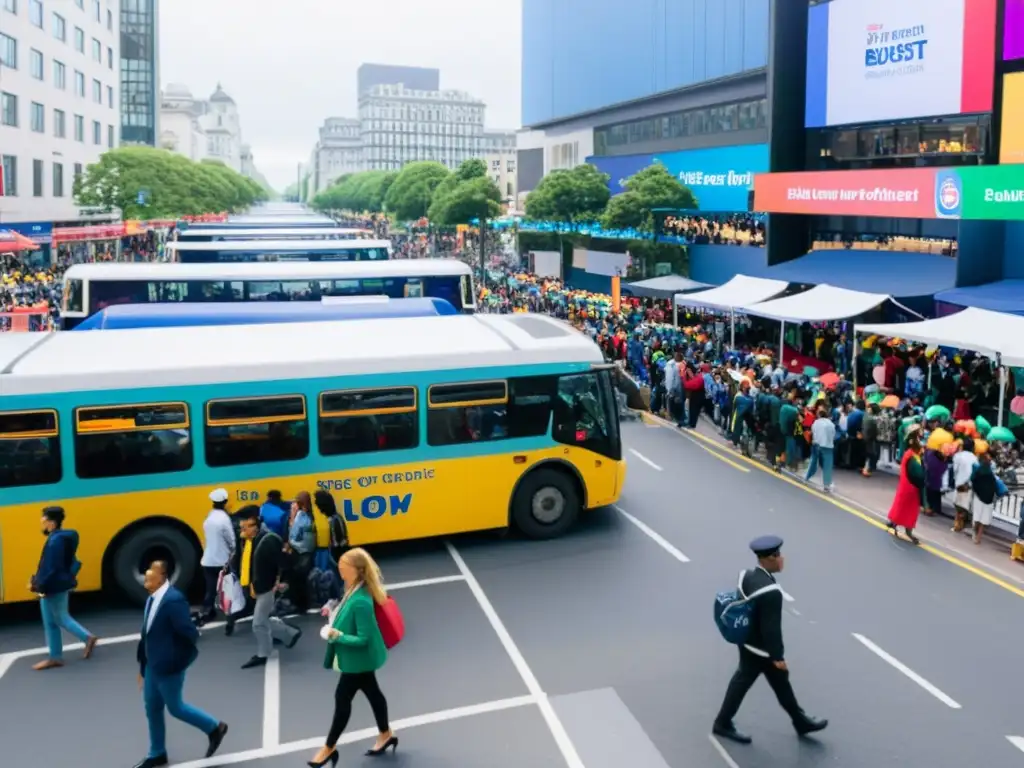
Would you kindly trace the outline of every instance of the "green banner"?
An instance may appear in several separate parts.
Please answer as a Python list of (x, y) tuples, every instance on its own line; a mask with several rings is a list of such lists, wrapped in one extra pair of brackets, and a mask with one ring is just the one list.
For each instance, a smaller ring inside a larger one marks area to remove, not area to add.
[(962, 167), (955, 170), (962, 180), (962, 210), (960, 218), (967, 220), (1024, 220), (1024, 164), (1011, 165)]

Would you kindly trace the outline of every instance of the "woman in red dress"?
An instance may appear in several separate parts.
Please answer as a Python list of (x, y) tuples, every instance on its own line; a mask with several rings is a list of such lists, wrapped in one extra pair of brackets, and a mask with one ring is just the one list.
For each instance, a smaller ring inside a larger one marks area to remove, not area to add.
[(909, 429), (905, 437), (906, 449), (902, 460), (899, 481), (895, 496), (889, 512), (887, 527), (895, 536), (898, 532), (898, 527), (902, 526), (909, 540), (916, 545), (920, 545), (920, 540), (912, 534), (916, 526), (921, 507), (921, 495), (925, 477), (922, 461), (921, 430), (920, 424)]

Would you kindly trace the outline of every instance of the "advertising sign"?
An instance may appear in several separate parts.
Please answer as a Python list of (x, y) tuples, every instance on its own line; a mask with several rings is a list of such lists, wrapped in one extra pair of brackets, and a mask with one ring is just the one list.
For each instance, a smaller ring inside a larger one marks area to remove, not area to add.
[(1024, 0), (1005, 0), (1003, 57), (1006, 61), (1024, 58)]
[[(1024, 163), (1024, 72), (1005, 75), (1004, 79), (999, 162), (1005, 164)], [(1024, 25), (1024, 15), (1020, 21)]]
[(937, 168), (762, 174), (755, 178), (755, 210), (771, 213), (935, 219), (942, 218), (976, 220), (1024, 220), (1024, 165), (1003, 165), (999, 166), (972, 166), (960, 168)]
[(768, 145), (760, 144), (654, 154), (588, 158), (587, 162), (610, 175), (609, 186), (613, 195), (625, 191), (624, 182), (630, 176), (655, 163), (660, 163), (694, 193), (700, 210), (711, 212), (736, 212), (750, 210), (750, 197), (755, 175), (766, 172), (769, 168)]
[(819, 127), (991, 111), (993, 104), (997, 0), (834, 0), (809, 7), (807, 51), (806, 127)]

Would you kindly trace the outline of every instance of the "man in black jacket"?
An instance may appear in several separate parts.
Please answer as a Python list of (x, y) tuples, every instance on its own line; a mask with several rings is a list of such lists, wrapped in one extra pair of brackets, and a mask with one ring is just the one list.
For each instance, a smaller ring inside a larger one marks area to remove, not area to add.
[[(739, 665), (730, 682), (721, 708), (714, 722), (712, 731), (715, 735), (743, 744), (750, 744), (751, 737), (737, 730), (733, 722), (746, 694), (761, 674), (765, 676), (783, 709), (788, 713), (798, 734), (802, 736), (824, 729), (828, 724), (828, 720), (811, 718), (800, 708), (790, 682), (788, 668), (785, 659), (781, 625), (783, 598), (781, 588), (766, 592), (752, 601), (751, 623), (747, 643), (739, 648)], [(758, 567), (746, 572), (740, 589), (745, 596), (763, 588), (776, 584), (774, 574), (784, 570), (784, 557), (781, 553), (783, 540), (776, 536), (763, 536), (752, 541), (750, 545), (758, 560)]]

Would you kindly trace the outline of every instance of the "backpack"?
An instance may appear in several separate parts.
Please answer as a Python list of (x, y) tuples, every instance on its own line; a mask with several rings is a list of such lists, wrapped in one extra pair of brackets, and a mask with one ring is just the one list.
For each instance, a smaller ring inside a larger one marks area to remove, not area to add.
[(341, 589), (336, 570), (324, 569), (314, 567), (307, 576), (307, 585), (310, 602), (314, 605), (324, 605), (333, 600), (341, 598)]
[(742, 584), (746, 571), (740, 571), (737, 589), (719, 592), (715, 597), (714, 610), (714, 619), (720, 633), (728, 643), (740, 646), (746, 644), (750, 633), (751, 618), (754, 608), (752, 601), (766, 593), (780, 590), (779, 585), (774, 583), (757, 590), (749, 596), (743, 595)]

